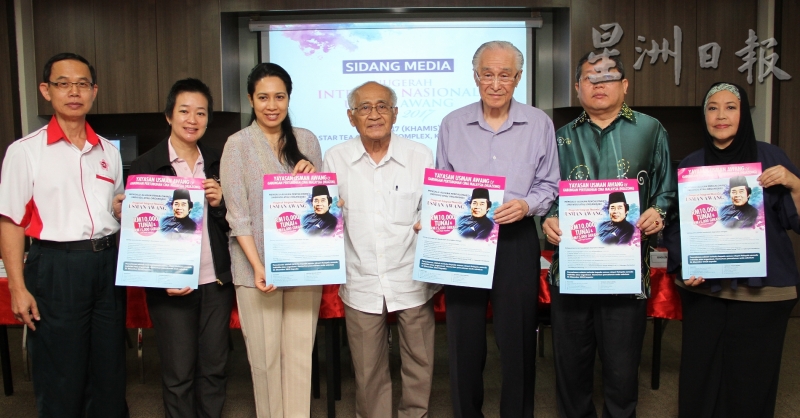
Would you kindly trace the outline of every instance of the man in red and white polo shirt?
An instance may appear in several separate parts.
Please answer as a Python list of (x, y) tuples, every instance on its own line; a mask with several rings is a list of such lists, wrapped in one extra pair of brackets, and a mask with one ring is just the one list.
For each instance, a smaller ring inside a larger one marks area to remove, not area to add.
[[(62, 53), (53, 57), (45, 64), (40, 92), (53, 105), (54, 115), (48, 125), (11, 144), (6, 153), (0, 179), (0, 250), (8, 273), (12, 310), (17, 319), (29, 326), (28, 344), (32, 360), (34, 388), (39, 416), (88, 417), (127, 417), (125, 397), (125, 289), (114, 286), (117, 249), (115, 234), (120, 229), (119, 220), (123, 187), (120, 153), (110, 142), (96, 135), (85, 119), (97, 94), (95, 71), (86, 59), (76, 54)], [(24, 240), (26, 235), (32, 238), (32, 244), (23, 269)]]

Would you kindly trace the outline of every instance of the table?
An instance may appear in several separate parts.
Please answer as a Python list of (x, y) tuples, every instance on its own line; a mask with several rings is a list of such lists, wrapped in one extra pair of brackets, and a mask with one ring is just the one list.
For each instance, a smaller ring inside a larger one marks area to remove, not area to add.
[(7, 397), (13, 394), (13, 384), (11, 372), (10, 357), (7, 329), (7, 325), (18, 325), (20, 324), (14, 317), (10, 307), (10, 294), (8, 288), (8, 282), (7, 278), (0, 278), (0, 366), (2, 370), (4, 393)]
[[(664, 320), (673, 319), (682, 319), (680, 299), (673, 282), (675, 276), (666, 274), (666, 269), (654, 268), (651, 272), (651, 296), (647, 304), (647, 315), (654, 318), (653, 370), (651, 385), (653, 389), (658, 389), (660, 372), (661, 340), (663, 333)], [(344, 306), (338, 295), (338, 285), (324, 285), (319, 317), (325, 328), (326, 358), (339, 358), (339, 331), (344, 314)], [(10, 309), (10, 297), (7, 278), (0, 278), (0, 362), (2, 366), (5, 396), (13, 394), (13, 388), (6, 325), (20, 325), (13, 316)], [(142, 329), (152, 327), (146, 305), (144, 288), (128, 287), (128, 297), (126, 327), (138, 329), (138, 349), (140, 359), (142, 355)], [(333, 416), (334, 400), (341, 397), (340, 386), (336, 384), (336, 377), (340, 375), (339, 362), (327, 361), (328, 392), (327, 396), (329, 416)], [(547, 270), (541, 270), (540, 275), (540, 290), (538, 301), (540, 308), (546, 308), (550, 302), (549, 287), (546, 282)], [(444, 322), (446, 305), (443, 291), (434, 295), (434, 308), (437, 322)], [(234, 303), (230, 322), (231, 328), (241, 328), (237, 307)], [(319, 396), (319, 376), (315, 373), (315, 397)], [(542, 256), (547, 260), (552, 259), (552, 251), (542, 251)], [(491, 317), (491, 306), (488, 307), (487, 316)], [(394, 321), (394, 316), (390, 314), (389, 321)]]
[[(647, 304), (647, 316), (663, 319), (682, 319), (680, 297), (673, 283), (674, 275), (668, 275), (664, 268), (652, 268), (651, 273), (651, 296)], [(127, 319), (126, 323), (128, 328), (153, 328), (147, 310), (144, 288), (128, 287)], [(344, 318), (344, 305), (338, 295), (339, 285), (324, 285), (319, 317), (321, 319)], [(538, 303), (540, 307), (549, 306), (550, 302), (549, 286), (546, 280), (548, 271), (544, 268), (540, 273), (540, 288)], [(441, 290), (434, 297), (434, 309), (437, 322), (445, 322), (445, 304), (444, 295)], [(234, 303), (230, 324), (231, 328), (241, 328), (236, 304)], [(542, 251), (542, 257), (549, 262), (552, 258), (552, 251)], [(0, 294), (0, 307), (5, 305)], [(8, 312), (13, 324), (18, 324)], [(486, 315), (491, 316), (491, 305)], [(389, 321), (393, 321), (393, 314), (390, 313)], [(2, 315), (0, 315), (0, 324), (3, 324)]]

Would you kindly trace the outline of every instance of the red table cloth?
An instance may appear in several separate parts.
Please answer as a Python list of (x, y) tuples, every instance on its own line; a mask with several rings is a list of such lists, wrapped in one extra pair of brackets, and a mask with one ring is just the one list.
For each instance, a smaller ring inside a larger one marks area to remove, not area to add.
[[(681, 312), (681, 304), (677, 289), (672, 282), (674, 275), (668, 275), (664, 269), (654, 268), (651, 272), (651, 297), (648, 301), (647, 310), (648, 316), (669, 319), (682, 319)], [(147, 309), (144, 288), (128, 287), (127, 314), (126, 326), (130, 328), (151, 328), (152, 326)], [(338, 285), (324, 285), (319, 315), (319, 319), (340, 318), (344, 317), (344, 305), (338, 295)], [(16, 325), (20, 324), (13, 316), (10, 307), (10, 295), (8, 289), (8, 282), (6, 278), (0, 278), (0, 325)], [(540, 290), (538, 301), (540, 306), (549, 305), (550, 301), (549, 287), (546, 281), (547, 270), (540, 270)], [(437, 321), (441, 322), (445, 320), (445, 296), (441, 290), (434, 297), (434, 308)], [(234, 302), (230, 324), (231, 328), (241, 328), (237, 308)], [(550, 261), (552, 255), (552, 251), (543, 251), (542, 256)], [(491, 305), (486, 315), (491, 317)]]
[(0, 278), (0, 325), (19, 325), (20, 323), (15, 319), (11, 309), (10, 293), (8, 287), (8, 278)]

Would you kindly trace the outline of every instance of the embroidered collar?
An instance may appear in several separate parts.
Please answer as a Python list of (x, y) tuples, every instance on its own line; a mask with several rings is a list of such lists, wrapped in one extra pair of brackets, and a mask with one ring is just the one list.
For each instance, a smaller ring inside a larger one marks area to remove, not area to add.
[[(624, 101), (622, 107), (615, 121), (621, 117), (626, 119), (634, 123), (636, 122), (634, 114), (632, 110)], [(579, 117), (572, 122), (572, 129), (574, 129), (585, 122), (590, 121), (590, 118), (586, 111), (583, 111)]]

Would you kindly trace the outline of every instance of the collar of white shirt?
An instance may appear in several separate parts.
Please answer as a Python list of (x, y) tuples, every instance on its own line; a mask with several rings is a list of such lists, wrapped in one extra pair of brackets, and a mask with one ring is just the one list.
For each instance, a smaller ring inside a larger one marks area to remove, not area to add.
[(369, 162), (377, 166), (383, 165), (390, 159), (394, 159), (399, 164), (406, 168), (408, 156), (400, 150), (396, 149), (395, 144), (399, 141), (404, 140), (392, 132), (388, 149), (386, 154), (382, 160), (376, 165), (365, 149), (363, 142), (359, 136), (354, 149), (351, 159), (351, 164), (357, 162), (362, 158), (367, 158)]

